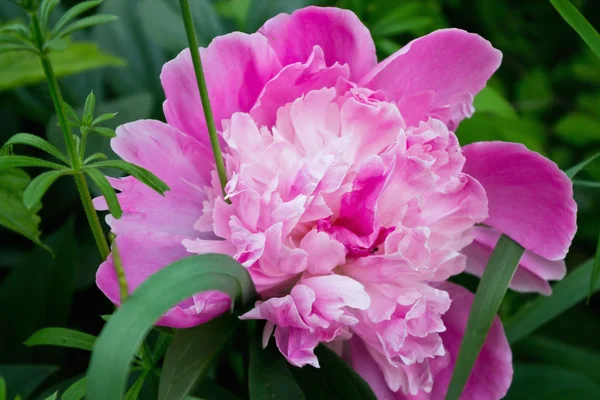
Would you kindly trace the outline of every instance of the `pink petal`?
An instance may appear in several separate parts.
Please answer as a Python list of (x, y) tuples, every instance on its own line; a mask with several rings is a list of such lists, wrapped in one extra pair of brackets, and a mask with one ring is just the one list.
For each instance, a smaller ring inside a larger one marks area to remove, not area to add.
[(327, 66), (337, 63), (349, 65), (352, 80), (357, 81), (377, 63), (375, 47), (369, 31), (351, 11), (334, 8), (306, 7), (290, 15), (280, 14), (266, 22), (259, 32), (266, 37), (283, 65), (306, 61), (317, 44), (323, 49)]
[[(259, 34), (249, 35), (237, 32), (215, 38), (206, 49), (201, 49), (201, 56), (213, 113), (217, 129), (221, 131), (221, 120), (230, 118), (233, 113), (238, 111), (247, 112), (253, 107), (263, 87), (281, 68), (277, 57), (263, 36)], [(164, 65), (161, 75), (161, 80), (167, 98), (163, 105), (164, 112), (169, 124), (196, 138), (203, 143), (208, 144), (208, 137), (197, 84), (189, 49), (185, 49), (173, 60)]]
[(330, 272), (336, 267), (345, 263), (346, 251), (345, 246), (339, 242), (330, 238), (328, 234), (324, 232), (319, 232), (315, 228), (303, 237), (300, 243), (300, 247), (307, 252), (308, 256), (307, 270), (313, 274), (326, 274)]
[[(118, 248), (130, 294), (152, 274), (175, 261), (190, 255), (181, 244), (183, 236), (165, 233), (146, 232), (122, 234), (118, 236), (115, 243)], [(158, 321), (157, 325), (168, 326), (176, 328), (185, 328), (201, 324), (220, 315), (229, 310), (231, 302), (230, 298), (226, 294), (216, 291), (207, 291), (195, 295), (172, 308)], [(120, 305), (119, 287), (112, 256), (100, 265), (96, 277), (96, 282), (100, 290), (115, 304)]]
[(326, 66), (323, 51), (317, 44), (308, 59), (305, 63), (299, 62), (286, 66), (272, 79), (265, 85), (254, 108), (250, 112), (251, 116), (257, 123), (268, 126), (275, 124), (277, 110), (286, 104), (291, 102), (312, 90), (334, 87), (339, 77), (349, 78), (349, 66), (336, 63), (330, 66)]
[[(116, 131), (117, 137), (111, 140), (111, 145), (115, 152), (125, 160), (149, 170), (168, 184), (171, 190), (162, 196), (132, 177), (117, 179), (110, 179), (112, 186), (121, 191), (118, 197), (124, 212), (122, 218), (118, 220), (109, 215), (107, 221), (115, 233), (138, 232), (167, 232), (190, 236), (198, 236), (193, 223), (202, 215), (203, 205), (210, 182), (210, 174), (212, 154), (193, 138), (162, 122), (150, 120), (141, 120), (120, 126)], [(97, 209), (106, 210), (107, 206), (103, 198), (97, 198), (94, 203)]]
[[(426, 119), (427, 115), (441, 120), (453, 131), (463, 118), (471, 116), (473, 112), (472, 98), (484, 87), (486, 82), (499, 66), (502, 56), (500, 52), (492, 47), (489, 42), (477, 35), (456, 29), (443, 29), (414, 40), (379, 64), (361, 80), (360, 85), (376, 90), (383, 90), (390, 100), (400, 101), (400, 105), (411, 103), (410, 107), (400, 110), (405, 119), (412, 122)], [(431, 97), (433, 91), (433, 98), (429, 104)], [(421, 112), (426, 108), (426, 113)]]
[(577, 206), (573, 198), (572, 182), (553, 162), (520, 144), (499, 142), (479, 142), (463, 147), (466, 160), (464, 171), (474, 177), (484, 186), (489, 202), (489, 217), (484, 223), (509, 236), (527, 249), (543, 257), (554, 261), (564, 259), (576, 231), (576, 216)]

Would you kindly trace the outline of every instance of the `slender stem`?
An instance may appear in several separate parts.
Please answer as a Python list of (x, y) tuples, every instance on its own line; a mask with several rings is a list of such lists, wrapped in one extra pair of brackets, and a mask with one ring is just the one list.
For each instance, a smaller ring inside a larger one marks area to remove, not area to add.
[(221, 184), (223, 192), (223, 196), (225, 197), (224, 189), (227, 182), (227, 178), (219, 142), (213, 116), (201, 61), (200, 54), (195, 31), (191, 12), (188, 0), (180, 0), (180, 4), (191, 55), (201, 99), (202, 105), (209, 134), (218, 174)]
[(83, 154), (79, 154), (75, 142), (71, 133), (71, 128), (69, 124), (63, 104), (63, 100), (59, 85), (53, 70), (51, 62), (44, 50), (44, 36), (36, 12), (31, 12), (30, 15), (33, 31), (39, 52), (39, 55), (48, 85), (50, 94), (58, 119), (72, 167), (75, 172), (74, 176), (77, 188), (91, 229), (99, 251), (103, 259), (107, 258), (110, 252), (108, 244), (103, 232), (100, 222), (93, 205), (91, 196), (83, 173), (81, 171)]
[(112, 244), (113, 263), (119, 285), (121, 304), (123, 304), (127, 300), (129, 291), (124, 271), (119, 252), (118, 247), (114, 241), (115, 237), (111, 232), (110, 236)]
[(84, 174), (79, 172), (74, 175), (76, 183), (84, 209), (95, 240), (102, 259), (106, 259), (110, 252), (109, 247), (96, 212), (94, 208), (87, 184)]

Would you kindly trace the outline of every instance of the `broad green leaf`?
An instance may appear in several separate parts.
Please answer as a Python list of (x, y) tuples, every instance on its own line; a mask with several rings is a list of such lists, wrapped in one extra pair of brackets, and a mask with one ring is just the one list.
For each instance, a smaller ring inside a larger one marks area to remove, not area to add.
[[(508, 320), (504, 322), (505, 329), (509, 342), (513, 344), (526, 337), (548, 322), (555, 318), (575, 305), (584, 299), (588, 295), (589, 280), (594, 264), (594, 259), (588, 261), (568, 274), (564, 279), (553, 286), (553, 293), (549, 296), (539, 296), (521, 309)], [(600, 289), (600, 283), (595, 283), (594, 292)]]
[[(55, 74), (59, 78), (98, 68), (110, 66), (125, 66), (124, 62), (119, 58), (105, 53), (99, 50), (96, 44), (88, 42), (78, 42), (70, 45), (63, 51), (53, 51), (49, 55)], [(40, 62), (37, 55), (23, 52), (11, 52), (0, 55), (0, 68), (2, 72), (0, 76), (0, 91), (38, 83), (45, 81), (45, 76)]]
[(43, 328), (32, 335), (24, 344), (28, 346), (33, 346), (46, 345), (64, 347), (73, 348), (92, 351), (96, 339), (93, 335), (65, 328)]
[(531, 364), (516, 364), (515, 366), (513, 382), (507, 395), (503, 400), (572, 400), (595, 399), (600, 391), (600, 386), (592, 380), (578, 373), (554, 366), (539, 365)]
[(119, 160), (113, 161), (103, 161), (87, 165), (90, 168), (117, 168), (131, 175), (160, 194), (163, 195), (165, 191), (170, 190), (169, 186), (157, 177), (151, 172), (143, 168), (127, 162)]
[(600, 35), (594, 28), (570, 1), (566, 0), (549, 0), (562, 17), (579, 35), (594, 53), (600, 58)]
[(591, 163), (600, 156), (600, 152), (572, 167), (565, 171), (566, 175), (571, 179), (573, 179), (577, 174)]
[(476, 112), (486, 112), (508, 118), (517, 118), (517, 114), (512, 106), (500, 93), (490, 86), (486, 86), (474, 97), (474, 105)]
[(118, 18), (117, 16), (105, 14), (98, 14), (81, 19), (69, 25), (56, 35), (56, 38), (63, 38), (71, 34), (76, 31), (83, 29), (116, 21)]
[(248, 387), (250, 396), (250, 400), (306, 400), (304, 393), (294, 378), (290, 370), (290, 365), (283, 357), (274, 344), (263, 349), (259, 335), (254, 334), (250, 340), (248, 378)]
[(554, 127), (554, 129), (557, 135), (570, 144), (578, 146), (583, 146), (600, 141), (600, 120), (594, 116), (579, 112), (567, 113), (558, 121)]
[(119, 219), (122, 215), (122, 210), (115, 192), (115, 190), (110, 184), (106, 177), (99, 171), (95, 169), (91, 168), (85, 168), (84, 172), (88, 175), (98, 188), (104, 197), (107, 203), (109, 210), (113, 217)]
[(70, 164), (69, 159), (60, 152), (60, 150), (41, 137), (32, 134), (26, 133), (17, 133), (8, 140), (4, 145), (4, 147), (17, 144), (29, 146), (37, 148), (53, 156), (62, 161), (66, 164)]
[(520, 342), (516, 347), (516, 351), (543, 363), (565, 368), (583, 374), (600, 383), (600, 370), (598, 367), (600, 364), (600, 353), (596, 352), (592, 349), (580, 347), (553, 339), (542, 337), (529, 337)]
[(144, 383), (145, 380), (149, 372), (145, 371), (138, 377), (134, 383), (128, 390), (125, 395), (124, 400), (137, 400)]
[(34, 178), (26, 188), (23, 195), (23, 201), (26, 208), (30, 210), (34, 208), (39, 203), (46, 192), (55, 181), (62, 176), (73, 174), (73, 171), (67, 170), (59, 170), (57, 171), (48, 171), (41, 174)]
[(194, 294), (208, 290), (217, 290), (230, 295), (232, 299), (241, 299), (244, 306), (254, 298), (254, 288), (247, 270), (230, 257), (218, 254), (205, 254), (179, 260), (150, 276), (112, 316), (97, 339), (88, 371), (88, 400), (113, 400), (121, 397), (124, 390), (130, 364), (133, 356), (154, 323), (169, 309)]
[(368, 384), (344, 361), (335, 353), (323, 345), (319, 345), (315, 351), (316, 356), (318, 357), (320, 368), (318, 369), (308, 366), (301, 368), (290, 368), (296, 380), (302, 389), (306, 398), (312, 400), (377, 400)]
[(193, 328), (178, 330), (166, 353), (159, 385), (159, 400), (183, 400), (204, 377), (208, 369), (215, 361), (236, 330), (239, 324), (239, 318), (234, 315), (225, 315)]
[(99, 5), (103, 0), (93, 0), (91, 1), (86, 1), (82, 2), (67, 10), (59, 20), (54, 27), (51, 33), (51, 37), (55, 37), (68, 23), (76, 18), (83, 13)]
[(17, 395), (25, 399), (35, 391), (35, 389), (51, 375), (59, 369), (55, 366), (39, 365), (22, 365), (16, 364), (14, 365), (0, 365), (0, 376), (6, 381), (7, 399), (14, 399)]
[(41, 159), (33, 157), (26, 156), (10, 155), (0, 156), (0, 169), (9, 169), (23, 167), (33, 167), (48, 168), (60, 170), (65, 170), (66, 166)]
[(78, 380), (71, 385), (65, 390), (61, 396), (61, 400), (80, 400), (84, 398), (86, 394), (87, 390), (87, 378), (84, 377)]
[(524, 252), (524, 248), (514, 241), (506, 236), (502, 235), (490, 257), (477, 288), (465, 331), (460, 347), (455, 366), (446, 396), (446, 400), (456, 400), (460, 398), (463, 389), (469, 377), (474, 364), (484, 343), (513, 275)]
[(37, 211), (27, 209), (23, 203), (23, 193), (30, 180), (29, 176), (23, 170), (13, 169), (0, 170), (0, 225), (1, 225), (24, 236), (45, 249), (49, 250), (41, 241), (39, 228), (40, 218), (37, 214)]

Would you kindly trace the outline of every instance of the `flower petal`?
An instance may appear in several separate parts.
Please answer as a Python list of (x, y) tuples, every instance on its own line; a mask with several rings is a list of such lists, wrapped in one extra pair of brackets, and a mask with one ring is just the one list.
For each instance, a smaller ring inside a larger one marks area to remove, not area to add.
[[(411, 106), (400, 110), (407, 123), (425, 120), (428, 115), (441, 120), (453, 131), (461, 120), (472, 115), (473, 111), (472, 98), (484, 87), (486, 82), (500, 65), (502, 55), (486, 40), (477, 35), (458, 29), (443, 29), (414, 40), (379, 64), (361, 80), (360, 85), (375, 90), (383, 90), (390, 100), (400, 101), (400, 105), (410, 103), (418, 103), (418, 106)], [(404, 100), (407, 96), (411, 101)]]
[(368, 30), (353, 12), (336, 8), (324, 8), (311, 6), (296, 11), (290, 15), (286, 14), (280, 14), (266, 22), (259, 32), (266, 37), (284, 66), (298, 62), (306, 62), (313, 50), (313, 46), (318, 45), (323, 49), (327, 66), (337, 63), (349, 65), (352, 80), (357, 81), (377, 63), (374, 43)]
[[(196, 237), (198, 233), (194, 228), (194, 223), (202, 214), (203, 206), (202, 202), (207, 198), (206, 191), (210, 183), (210, 163), (212, 159), (211, 153), (193, 138), (162, 122), (150, 120), (141, 120), (120, 126), (116, 131), (117, 137), (111, 140), (112, 149), (126, 161), (148, 169), (168, 184), (171, 190), (162, 196), (132, 177), (117, 179), (109, 178), (113, 187), (121, 191), (118, 197), (124, 214), (118, 221), (108, 214), (107, 221), (116, 234), (128, 232), (167, 232)], [(98, 210), (107, 210), (105, 199), (100, 197), (93, 201)]]
[(576, 231), (576, 214), (577, 206), (573, 198), (572, 182), (553, 162), (520, 144), (500, 142), (477, 142), (464, 147), (463, 152), (466, 158), (464, 172), (474, 177), (484, 186), (489, 202), (489, 217), (484, 223), (509, 236), (527, 249), (543, 257), (554, 261), (564, 259)]
[[(264, 37), (259, 34), (249, 35), (237, 32), (215, 38), (206, 49), (200, 49), (207, 86), (217, 129), (221, 130), (221, 120), (230, 118), (233, 113), (238, 111), (247, 112), (253, 107), (263, 87), (281, 68), (279, 61)], [(208, 145), (208, 136), (196, 79), (189, 49), (185, 49), (173, 60), (164, 65), (161, 74), (161, 79), (165, 92), (166, 100), (162, 106), (168, 123)]]
[[(130, 294), (151, 275), (173, 262), (190, 255), (181, 244), (183, 236), (165, 233), (142, 232), (119, 235), (115, 241), (119, 251)], [(207, 291), (195, 295), (172, 308), (156, 324), (178, 328), (185, 328), (201, 324), (220, 315), (229, 310), (231, 302), (230, 298), (226, 294), (216, 291)], [(111, 254), (106, 261), (101, 264), (96, 276), (96, 282), (99, 289), (114, 303), (120, 305), (119, 286)]]

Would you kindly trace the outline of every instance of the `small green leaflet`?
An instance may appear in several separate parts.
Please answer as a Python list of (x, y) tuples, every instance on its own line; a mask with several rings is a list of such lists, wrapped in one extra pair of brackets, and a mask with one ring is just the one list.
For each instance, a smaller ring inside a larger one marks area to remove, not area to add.
[(64, 328), (43, 328), (32, 335), (24, 344), (30, 346), (48, 345), (73, 348), (92, 351), (96, 338), (95, 336), (86, 333)]

